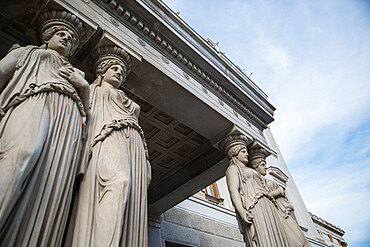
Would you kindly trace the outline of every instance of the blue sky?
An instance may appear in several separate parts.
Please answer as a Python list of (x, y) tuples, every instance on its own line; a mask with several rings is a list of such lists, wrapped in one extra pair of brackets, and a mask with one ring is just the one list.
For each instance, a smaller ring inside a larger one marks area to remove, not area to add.
[(220, 41), (219, 47), (233, 62), (246, 70), (249, 75), (253, 71), (251, 78), (268, 95), (270, 102), (276, 107), (275, 120), (270, 126), (309, 211), (344, 229), (346, 233), (344, 237), (351, 247), (370, 246), (370, 210), (368, 209), (370, 193), (370, 1), (329, 0), (283, 1), (262, 0), (256, 1), (228, 0), (164, 0), (166, 4), (176, 12), (180, 11), (180, 17), (205, 39), (209, 38), (214, 42)]

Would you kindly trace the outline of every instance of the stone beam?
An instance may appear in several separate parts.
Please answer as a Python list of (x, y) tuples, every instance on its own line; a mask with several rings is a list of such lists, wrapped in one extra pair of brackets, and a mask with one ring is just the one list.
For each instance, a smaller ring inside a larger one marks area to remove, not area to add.
[(161, 182), (154, 187), (149, 189), (149, 213), (154, 214), (160, 214), (179, 203), (208, 185), (216, 181), (225, 175), (225, 171), (228, 165), (228, 161), (224, 154), (215, 148), (211, 147), (208, 151), (203, 154), (191, 163), (181, 169), (170, 177)]

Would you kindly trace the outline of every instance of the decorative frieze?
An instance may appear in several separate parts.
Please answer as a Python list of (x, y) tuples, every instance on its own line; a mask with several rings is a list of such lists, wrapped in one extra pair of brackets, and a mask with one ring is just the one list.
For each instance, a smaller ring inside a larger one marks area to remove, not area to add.
[(117, 20), (116, 20), (112, 17), (110, 17), (110, 19), (111, 23), (115, 26), (119, 26), (119, 24)]
[(187, 73), (183, 72), (183, 76), (188, 80), (190, 79), (190, 77)]
[(143, 46), (146, 46), (145, 40), (144, 42), (141, 38), (139, 38), (137, 39), (139, 44)]
[(169, 60), (164, 56), (161, 56), (163, 62), (167, 64), (169, 64)]
[(271, 165), (268, 169), (269, 174), (277, 179), (278, 179), (279, 182), (285, 185), (284, 187), (285, 187), (287, 182), (289, 178), (280, 168), (272, 166)]
[(139, 30), (146, 36), (156, 44), (158, 45), (178, 61), (185, 65), (191, 72), (202, 80), (206, 82), (208, 86), (209, 86), (225, 97), (229, 102), (238, 108), (249, 117), (258, 124), (264, 128), (267, 128), (267, 123), (262, 120), (245, 105), (241, 101), (235, 97), (222, 86), (214, 81), (213, 79), (177, 50), (167, 41), (162, 38), (154, 31), (150, 27), (140, 20), (130, 12), (121, 5), (114, 0), (99, 0), (109, 6), (111, 10), (115, 12), (125, 20), (129, 23), (134, 26)]

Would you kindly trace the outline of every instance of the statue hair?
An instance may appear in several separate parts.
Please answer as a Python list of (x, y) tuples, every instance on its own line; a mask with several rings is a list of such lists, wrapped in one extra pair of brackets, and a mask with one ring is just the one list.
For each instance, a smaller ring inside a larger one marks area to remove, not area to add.
[(61, 25), (56, 25), (54, 26), (53, 26), (44, 31), (42, 35), (42, 42), (44, 43), (48, 41), (59, 31), (67, 31), (72, 35), (73, 39), (72, 42), (74, 47), (75, 46), (77, 45), (77, 40), (75, 36), (74, 32), (65, 26)]
[(259, 160), (260, 159), (254, 159), (250, 161), (249, 164), (249, 165), (251, 168), (256, 170), (259, 166), (260, 165)]
[(110, 67), (114, 65), (118, 65), (122, 67), (124, 71), (123, 75), (123, 79), (122, 82), (125, 81), (127, 75), (126, 66), (124, 63), (117, 59), (105, 59), (107, 60), (103, 60), (96, 68), (96, 76), (97, 76), (93, 84), (100, 86), (103, 80), (104, 76), (103, 76)]
[(126, 78), (127, 73), (127, 69), (125, 64), (117, 59), (108, 59), (104, 60), (97, 66), (96, 71), (96, 76), (105, 74), (108, 69), (112, 66), (115, 65), (119, 65), (123, 68), (124, 72), (124, 78)]

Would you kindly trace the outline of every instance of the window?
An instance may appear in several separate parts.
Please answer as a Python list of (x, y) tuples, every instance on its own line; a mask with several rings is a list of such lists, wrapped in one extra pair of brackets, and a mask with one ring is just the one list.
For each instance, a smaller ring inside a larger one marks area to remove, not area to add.
[(202, 192), (203, 192), (208, 195), (212, 196), (218, 199), (220, 199), (220, 196), (219, 191), (217, 185), (217, 183), (214, 183), (210, 185), (203, 189)]
[(328, 235), (329, 239), (332, 243), (333, 241), (332, 237), (329, 233)]
[(165, 247), (190, 247), (190, 246), (177, 243), (166, 241), (165, 242)]
[(217, 183), (214, 183), (210, 185), (203, 189), (202, 190), (202, 191), (205, 195), (205, 199), (214, 203), (223, 205), (224, 198), (223, 200), (220, 196), (220, 194), (218, 188)]

